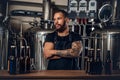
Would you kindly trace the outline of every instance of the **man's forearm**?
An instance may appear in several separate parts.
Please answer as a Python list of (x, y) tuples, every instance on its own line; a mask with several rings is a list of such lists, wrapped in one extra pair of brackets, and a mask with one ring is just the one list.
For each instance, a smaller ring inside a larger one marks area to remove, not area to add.
[[(62, 50), (45, 50), (47, 58), (52, 59), (54, 59), (54, 56), (58, 56), (59, 58), (62, 57), (70, 57), (68, 58), (73, 57), (78, 57), (80, 54), (82, 50), (82, 43), (79, 41), (75, 41), (74, 43), (73, 41), (71, 48), (70, 49)], [(47, 52), (46, 53), (46, 51), (47, 51)], [(56, 59), (56, 58), (55, 57), (55, 59)]]
[(78, 57), (79, 55), (79, 51), (72, 49), (68, 49), (64, 50), (51, 50), (48, 52), (55, 52), (51, 54), (53, 55), (47, 59), (58, 59), (62, 57), (70, 57), (68, 58), (73, 57)]
[(55, 55), (62, 57), (78, 57), (80, 52), (81, 52), (82, 48), (82, 43), (80, 41), (76, 41), (72, 43), (72, 45), (71, 49), (61, 50), (56, 50)]
[(65, 57), (78, 57), (79, 55), (79, 51), (77, 51), (73, 49), (68, 49), (66, 50), (56, 50), (55, 56), (56, 54), (56, 56)]

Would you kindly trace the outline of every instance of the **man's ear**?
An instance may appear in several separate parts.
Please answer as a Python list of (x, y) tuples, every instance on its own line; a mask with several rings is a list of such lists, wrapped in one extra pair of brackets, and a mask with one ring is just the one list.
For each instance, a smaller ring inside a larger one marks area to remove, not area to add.
[(69, 23), (70, 19), (68, 18), (66, 18), (66, 23)]

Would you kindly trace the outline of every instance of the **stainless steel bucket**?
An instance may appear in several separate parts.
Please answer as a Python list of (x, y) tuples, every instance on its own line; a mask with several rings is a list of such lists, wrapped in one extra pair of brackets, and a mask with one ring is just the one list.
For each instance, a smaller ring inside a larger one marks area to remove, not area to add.
[(109, 50), (111, 54), (112, 64), (112, 69), (115, 70), (120, 70), (120, 29), (106, 29), (102, 30), (97, 30), (91, 33), (92, 39), (91, 37), (92, 40), (91, 47), (94, 47), (96, 51), (97, 48), (100, 48), (101, 50), (101, 54), (102, 52), (101, 56), (104, 63), (105, 62), (105, 58), (108, 50)]
[(0, 70), (7, 70), (7, 64), (8, 50), (8, 30), (6, 30), (3, 28), (5, 27), (0, 25)]
[(29, 31), (29, 35), (33, 41), (31, 42), (33, 46), (32, 51), (31, 50), (32, 54), (35, 54), (31, 56), (33, 56), (35, 61), (34, 60), (35, 70), (46, 70), (47, 68), (47, 61), (44, 57), (43, 52), (43, 44), (45, 40), (46, 35), (49, 33), (54, 32), (50, 30), (41, 30), (40, 28), (34, 27), (35, 28), (31, 28)]

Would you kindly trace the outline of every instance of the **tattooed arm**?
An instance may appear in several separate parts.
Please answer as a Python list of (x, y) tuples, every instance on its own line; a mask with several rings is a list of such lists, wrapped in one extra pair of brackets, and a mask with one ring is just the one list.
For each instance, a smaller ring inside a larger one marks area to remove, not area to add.
[(50, 43), (46, 42), (48, 43), (45, 43), (44, 52), (44, 56), (49, 59), (57, 59), (61, 57), (78, 57), (82, 50), (82, 45), (81, 41), (76, 41), (72, 43), (71, 49), (61, 50), (54, 50), (53, 48), (54, 44)]
[(71, 49), (63, 50), (56, 50), (56, 53), (53, 55), (57, 55), (61, 57), (78, 57), (82, 50), (82, 43), (80, 41), (76, 41), (72, 43)]
[(44, 56), (44, 57), (48, 59), (48, 58), (51, 59), (59, 59), (61, 57), (57, 56), (53, 56), (54, 51), (55, 53), (54, 47), (54, 43), (48, 42), (47, 41), (44, 45), (44, 50), (43, 48)]

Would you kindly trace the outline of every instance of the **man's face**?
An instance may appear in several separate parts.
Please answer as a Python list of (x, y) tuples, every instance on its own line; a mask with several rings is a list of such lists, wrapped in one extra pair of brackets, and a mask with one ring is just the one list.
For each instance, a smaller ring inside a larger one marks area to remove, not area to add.
[(55, 13), (54, 16), (54, 25), (57, 31), (59, 32), (63, 32), (66, 28), (66, 19), (63, 14), (64, 13), (59, 12), (57, 13)]

